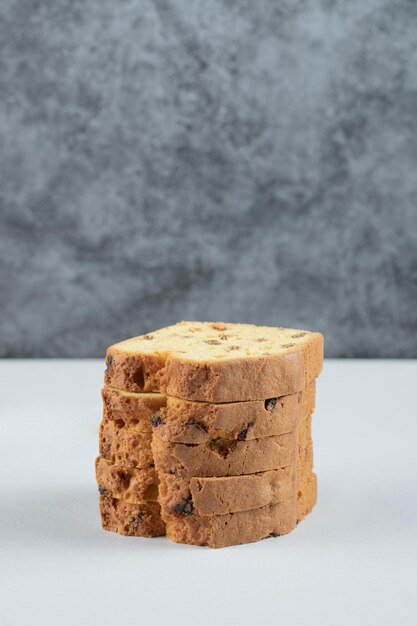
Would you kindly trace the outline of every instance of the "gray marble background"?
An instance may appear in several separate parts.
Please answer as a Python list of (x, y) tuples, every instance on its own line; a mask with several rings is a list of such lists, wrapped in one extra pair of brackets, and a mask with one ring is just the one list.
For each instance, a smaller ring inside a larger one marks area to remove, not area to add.
[(402, 0), (240, 0), (118, 0), (2, 0), (0, 7), (0, 299), (0, 356), (102, 356), (109, 343), (182, 319), (241, 321), (319, 329), (326, 334), (328, 356), (416, 357), (417, 348), (417, 2)]

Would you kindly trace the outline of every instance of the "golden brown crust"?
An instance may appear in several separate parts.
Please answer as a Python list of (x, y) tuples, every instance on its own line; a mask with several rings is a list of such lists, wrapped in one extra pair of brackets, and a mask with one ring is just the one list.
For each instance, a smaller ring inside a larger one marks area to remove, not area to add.
[(115, 346), (110, 346), (107, 351), (106, 356), (106, 367), (104, 379), (105, 384), (116, 389), (137, 392), (160, 392), (163, 386), (161, 379), (164, 373), (165, 361), (156, 354), (138, 354), (126, 353)]
[(153, 464), (153, 457), (151, 448), (152, 430), (150, 424), (146, 422), (139, 422), (137, 425), (129, 427), (121, 427), (116, 424), (115, 421), (103, 420), (100, 426), (99, 435), (99, 447), (100, 455), (109, 462), (125, 467), (146, 468)]
[(153, 458), (151, 449), (152, 425), (158, 418), (159, 413), (166, 402), (166, 396), (159, 394), (151, 394), (129, 393), (106, 386), (102, 391), (103, 405), (103, 419), (100, 426), (99, 437), (99, 450), (102, 457), (113, 464), (117, 464), (124, 468), (131, 467), (147, 467), (153, 464)]
[(218, 515), (259, 508), (286, 500), (293, 496), (295, 489), (295, 467), (292, 465), (282, 469), (247, 475), (224, 477), (194, 477), (190, 479), (182, 479), (170, 474), (158, 473), (160, 482), (158, 499), (161, 505), (161, 516), (176, 514), (181, 516), (188, 515)]
[(304, 413), (313, 411), (315, 400), (315, 380), (301, 392), (263, 401), (254, 401), (227, 403), (217, 403), (193, 402), (167, 396), (167, 403), (160, 411), (161, 420), (157, 422), (155, 430), (159, 438), (165, 441), (194, 444), (207, 442), (211, 439), (222, 435), (231, 439), (241, 439), (250, 440), (292, 432), (296, 427), (300, 412)]
[(163, 442), (154, 436), (152, 442), (152, 449), (156, 468), (158, 472), (171, 473), (181, 478), (217, 476), (231, 476), (254, 473), (283, 468), (295, 462), (297, 453), (298, 439), (298, 432), (294, 432), (283, 435), (248, 441), (211, 441), (207, 444), (200, 444), (194, 445)]
[(302, 421), (299, 434), (298, 453), (298, 462), (301, 469), (302, 467), (304, 472), (311, 472), (313, 467), (313, 444), (311, 434), (311, 414), (308, 414)]
[(158, 395), (121, 392), (111, 388), (103, 388), (104, 408), (103, 420), (100, 429), (100, 454), (109, 461), (138, 467), (152, 463), (150, 447), (153, 427), (161, 440), (179, 443), (204, 443), (220, 437), (232, 440), (250, 440), (292, 432), (296, 426), (300, 409), (302, 419), (311, 415), (315, 401), (315, 381), (301, 392), (288, 396), (260, 401), (224, 404), (198, 403)]
[(317, 501), (317, 477), (315, 473), (310, 472), (310, 473), (298, 487), (297, 502), (297, 521), (301, 521), (305, 516), (311, 512)]
[(303, 351), (286, 353), (282, 354), (220, 362), (208, 362), (204, 364), (198, 364), (173, 358), (167, 360), (164, 373), (163, 386), (164, 391), (169, 395), (192, 400), (218, 403), (223, 402), (250, 401), (293, 394), (301, 390), (319, 375), (322, 367), (322, 346), (319, 340), (315, 340), (315, 345), (309, 360), (311, 368), (307, 369)]
[(122, 535), (131, 536), (156, 537), (165, 535), (165, 525), (160, 515), (160, 508), (158, 502), (143, 502), (135, 504), (114, 498), (109, 494), (100, 496), (100, 510), (103, 529), (109, 531), (116, 532)]
[[(308, 333), (304, 331), (298, 334), (307, 336), (298, 346), (296, 343), (284, 344), (283, 349), (255, 356), (248, 355), (236, 358), (217, 358), (210, 353), (208, 358), (192, 359), (174, 352), (164, 351), (146, 352), (146, 341), (141, 345), (138, 338), (115, 344), (108, 349), (106, 358), (107, 368), (105, 375), (105, 383), (123, 390), (149, 392), (162, 391), (168, 395), (195, 401), (220, 402), (250, 401), (292, 394), (301, 390), (318, 376), (322, 368), (323, 354), (323, 336), (318, 333)], [(226, 328), (233, 332), (245, 325), (228, 324)], [(259, 332), (261, 327), (247, 326), (249, 332)], [(135, 340), (138, 345), (133, 350), (132, 345)], [(280, 333), (282, 329), (269, 329)]]
[(114, 498), (121, 499), (127, 502), (138, 503), (145, 501), (156, 501), (158, 494), (158, 477), (154, 466), (150, 466), (146, 468), (136, 469), (131, 466), (128, 467), (116, 464), (112, 464), (101, 457), (97, 457), (96, 462), (96, 478), (100, 495), (106, 495), (111, 494)]
[(296, 527), (296, 507), (294, 497), (272, 506), (267, 506), (257, 509), (232, 513), (225, 515), (203, 516), (188, 516), (180, 518), (176, 515), (166, 517), (166, 534), (173, 542), (197, 545), (206, 545), (213, 548), (217, 548), (257, 541), (268, 536), (286, 534)]
[(121, 425), (134, 426), (141, 422), (144, 426), (149, 428), (151, 434), (151, 419), (166, 403), (166, 396), (158, 393), (153, 394), (149, 393), (127, 393), (122, 390), (107, 386), (102, 389), (103, 409), (103, 419), (115, 422)]
[[(106, 464), (99, 460), (98, 482), (102, 493), (111, 493), (129, 504), (140, 502), (146, 496), (156, 497), (157, 480), (154, 468), (148, 466), (153, 462), (150, 446), (152, 433), (151, 421), (159, 425), (166, 401), (169, 406), (171, 399), (179, 412), (170, 416), (168, 423), (179, 419), (183, 423), (181, 407), (188, 407), (187, 418), (202, 419), (212, 437), (220, 433), (213, 426), (224, 425), (231, 426), (237, 414), (244, 417), (242, 423), (246, 423), (246, 407), (252, 409), (260, 405), (266, 414), (276, 416), (276, 421), (285, 419), (285, 414), (301, 406), (301, 423), (298, 440), (297, 476), (298, 514), (300, 520), (315, 504), (315, 497), (310, 496), (312, 489), (306, 490), (311, 481), (316, 487), (316, 477), (311, 478), (313, 465), (311, 431), (311, 413), (314, 406), (315, 384), (313, 383), (301, 393), (278, 400), (272, 410), (266, 411), (264, 403), (256, 402), (237, 403), (240, 411), (233, 411), (234, 405), (214, 405), (207, 403), (197, 403), (151, 394), (130, 394), (109, 388), (103, 390), (104, 416), (101, 428), (101, 453), (111, 462)], [(171, 480), (170, 497), (172, 507), (175, 493), (186, 500), (192, 486), (196, 500), (194, 514), (226, 514), (228, 498), (231, 509), (254, 508), (268, 504), (258, 492), (265, 494), (265, 490), (259, 490), (247, 500), (243, 488), (228, 490), (222, 485), (222, 481), (236, 480), (229, 478), (212, 479), (208, 478), (179, 479), (171, 475), (161, 481)], [(141, 445), (131, 446), (135, 438), (139, 438)], [(253, 475), (245, 475), (237, 478), (251, 480)], [(169, 502), (162, 497), (161, 501), (169, 510)], [(138, 473), (136, 467), (143, 467), (145, 473)], [(237, 501), (230, 499), (231, 492)], [(212, 501), (214, 508), (210, 511)]]
[(312, 510), (317, 498), (317, 478), (313, 471), (313, 445), (311, 433), (312, 412), (304, 413), (300, 426), (298, 438), (298, 450), (296, 470), (297, 498), (297, 518), (299, 522), (303, 517)]
[(103, 422), (111, 422), (112, 428), (106, 428), (107, 436), (114, 439), (126, 427), (134, 427), (144, 441), (149, 434), (149, 442), (151, 438), (152, 425), (155, 429), (159, 438), (166, 441), (182, 443), (203, 443), (227, 431), (230, 439), (244, 438), (250, 440), (291, 432), (295, 427), (301, 410), (303, 414), (312, 412), (315, 404), (315, 380), (303, 390), (294, 394), (266, 400), (218, 404), (202, 402), (194, 402), (158, 394), (147, 394), (132, 392), (125, 392), (107, 387), (102, 390), (104, 407)]

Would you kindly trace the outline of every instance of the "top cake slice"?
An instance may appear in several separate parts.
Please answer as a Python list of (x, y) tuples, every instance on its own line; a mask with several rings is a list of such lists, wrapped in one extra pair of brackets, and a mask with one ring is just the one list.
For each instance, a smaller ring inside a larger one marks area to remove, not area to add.
[(320, 374), (323, 360), (323, 338), (322, 334), (301, 330), (217, 322), (183, 322), (115, 344), (107, 350), (105, 384), (124, 390), (142, 392), (159, 392), (193, 401), (224, 402), (259, 400), (291, 394), (301, 390)]

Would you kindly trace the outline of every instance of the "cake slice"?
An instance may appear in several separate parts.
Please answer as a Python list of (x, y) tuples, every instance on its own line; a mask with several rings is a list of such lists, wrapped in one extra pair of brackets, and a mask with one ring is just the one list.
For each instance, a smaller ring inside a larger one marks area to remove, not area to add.
[(141, 423), (144, 429), (148, 428), (151, 434), (151, 429), (152, 421), (159, 412), (166, 404), (167, 399), (164, 394), (156, 393), (129, 393), (123, 390), (106, 386), (102, 389), (103, 409), (103, 419), (113, 421), (118, 427), (129, 426), (136, 426)]
[(166, 534), (173, 542), (197, 545), (206, 545), (213, 548), (217, 548), (257, 541), (271, 535), (275, 536), (286, 534), (295, 528), (297, 522), (295, 498), (293, 497), (274, 505), (268, 506), (257, 509), (232, 513), (224, 515), (204, 516), (194, 516), (182, 517), (174, 515), (166, 517)]
[(115, 344), (108, 349), (106, 358), (107, 366), (105, 381), (107, 385), (129, 391), (164, 392), (168, 395), (195, 401), (224, 402), (259, 400), (291, 394), (301, 390), (318, 376), (322, 368), (323, 352), (323, 337), (320, 333), (291, 329), (265, 327), (252, 325), (199, 322), (182, 322), (171, 326)]
[(211, 440), (207, 443), (194, 445), (173, 443), (161, 441), (154, 435), (152, 442), (152, 448), (155, 465), (158, 472), (170, 473), (180, 477), (234, 476), (244, 474), (250, 474), (283, 468), (296, 462), (296, 458), (298, 450), (298, 430), (288, 434), (247, 441), (231, 441), (222, 437)]
[(161, 514), (163, 518), (167, 515), (176, 514), (185, 516), (218, 515), (260, 508), (267, 505), (275, 504), (293, 497), (296, 489), (295, 480), (296, 476), (295, 464), (281, 469), (247, 475), (224, 477), (193, 477), (189, 479), (183, 479), (171, 474), (158, 473), (159, 482), (158, 499), (161, 506)]

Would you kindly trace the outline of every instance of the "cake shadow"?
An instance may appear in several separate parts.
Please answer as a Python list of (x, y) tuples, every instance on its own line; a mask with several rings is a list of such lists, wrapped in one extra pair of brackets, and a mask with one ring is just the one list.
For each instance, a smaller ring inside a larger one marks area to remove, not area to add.
[(152, 546), (157, 541), (167, 545), (171, 544), (163, 537), (149, 540), (135, 537), (123, 537), (113, 533), (107, 532), (102, 529), (97, 495), (94, 489), (75, 490), (67, 491), (47, 491), (40, 493), (30, 493), (24, 497), (14, 494), (3, 499), (0, 505), (0, 547), (5, 544), (10, 548), (12, 544), (31, 549), (45, 545), (75, 549), (84, 549), (88, 546), (101, 544), (107, 548), (117, 540), (120, 545), (127, 545), (131, 548), (140, 541), (141, 550), (146, 546)]

